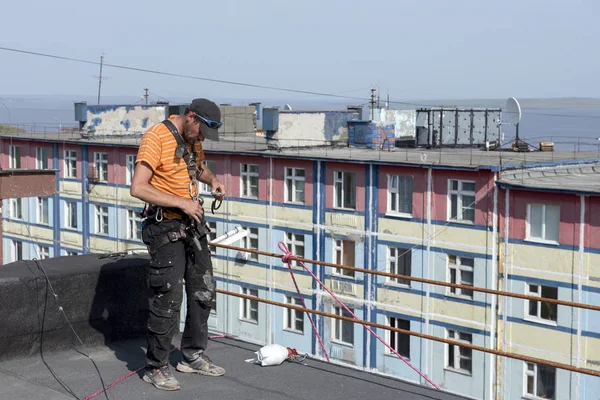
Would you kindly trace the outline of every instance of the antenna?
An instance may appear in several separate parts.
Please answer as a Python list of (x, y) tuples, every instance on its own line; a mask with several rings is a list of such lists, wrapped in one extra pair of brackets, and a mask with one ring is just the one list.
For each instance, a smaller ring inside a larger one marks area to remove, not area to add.
[(101, 83), (103, 79), (107, 79), (104, 77), (102, 77), (103, 59), (103, 55), (101, 56), (100, 67), (100, 72), (99, 76), (93, 76), (99, 80), (98, 95), (98, 104), (100, 104), (101, 88)]
[(371, 92), (371, 101), (370, 99), (371, 107), (371, 120), (374, 120), (374, 116), (375, 100), (375, 93), (376, 89), (372, 87)]
[(516, 142), (519, 143), (519, 123), (521, 119), (521, 109), (518, 101), (513, 97), (511, 97), (507, 100), (505, 108), (507, 110), (503, 112), (503, 116), (502, 122), (503, 124), (516, 125)]
[(145, 94), (142, 96), (145, 97), (145, 102), (147, 106), (148, 103), (148, 90), (149, 90), (148, 88), (144, 88)]

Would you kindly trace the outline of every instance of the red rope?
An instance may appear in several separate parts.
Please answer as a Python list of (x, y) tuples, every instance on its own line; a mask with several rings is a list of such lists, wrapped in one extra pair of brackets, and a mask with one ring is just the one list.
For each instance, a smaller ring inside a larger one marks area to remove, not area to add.
[[(330, 294), (351, 316), (362, 324), (364, 328), (368, 331), (412, 369), (416, 372), (436, 389), (440, 391), (440, 388), (418, 369), (414, 366), (405, 358), (379, 336), (367, 325), (363, 324), (357, 316), (343, 303), (338, 299), (336, 295), (327, 288), (305, 265), (301, 260), (300, 263), (305, 270), (318, 282), (320, 286)], [(289, 266), (291, 254), (284, 243), (280, 241), (278, 244), (279, 249), (284, 253), (284, 258), (288, 265)]]
[[(280, 249), (286, 254), (282, 257), (282, 261), (287, 264), (292, 279), (297, 292), (300, 297), (302, 304), (304, 308), (308, 308), (305, 303), (303, 295), (301, 293), (296, 281), (291, 265), (289, 258), (291, 255), (285, 243), (279, 242), (278, 244)], [(306, 313), (307, 316), (320, 343), (322, 349), (328, 362), (330, 362), (330, 359), (326, 350), (323, 342), (314, 323), (310, 313)]]

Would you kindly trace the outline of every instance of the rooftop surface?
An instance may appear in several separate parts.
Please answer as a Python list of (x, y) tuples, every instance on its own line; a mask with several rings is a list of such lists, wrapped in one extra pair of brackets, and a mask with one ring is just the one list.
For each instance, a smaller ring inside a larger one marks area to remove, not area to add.
[[(207, 152), (243, 153), (279, 157), (297, 157), (314, 159), (353, 160), (361, 162), (374, 162), (423, 166), (434, 166), (454, 168), (476, 169), (481, 168), (494, 170), (553, 164), (567, 164), (585, 162), (600, 162), (600, 143), (597, 150), (590, 151), (593, 147), (585, 146), (586, 151), (543, 151), (517, 152), (508, 150), (502, 151), (488, 151), (478, 148), (441, 148), (435, 149), (415, 148), (373, 149), (355, 147), (326, 145), (320, 146), (303, 146), (301, 138), (278, 148), (276, 141), (268, 145), (265, 139), (252, 133), (247, 134), (223, 135), (219, 142), (205, 141), (203, 145)], [(85, 144), (138, 147), (141, 137), (113, 136), (100, 136), (84, 138), (78, 133), (0, 133), (0, 137)]]
[[(262, 367), (244, 361), (253, 358), (260, 347), (232, 339), (216, 339), (210, 341), (207, 353), (215, 363), (224, 367), (227, 371), (224, 377), (210, 377), (174, 372), (182, 387), (181, 391), (171, 392), (160, 391), (141, 379), (141, 373), (131, 373), (144, 365), (145, 357), (145, 341), (140, 339), (119, 342), (104, 346), (80, 349), (95, 361), (106, 386), (129, 374), (107, 391), (108, 399), (232, 399), (306, 400), (323, 399), (333, 400), (366, 399), (457, 400), (463, 397), (409, 383), (307, 358), (302, 364), (286, 362), (278, 366)], [(74, 349), (43, 354), (49, 369), (39, 356), (22, 359), (5, 360), (0, 367), (0, 399), (44, 399), (51, 400), (84, 399), (102, 389), (100, 378), (91, 361)], [(171, 355), (172, 372), (180, 357), (180, 351), (174, 351)], [(52, 375), (50, 367), (54, 373), (75, 396), (70, 395)], [(105, 393), (99, 393), (94, 399), (106, 399)]]
[(504, 172), (501, 179), (498, 182), (502, 185), (518, 188), (555, 191), (563, 191), (600, 195), (600, 163), (564, 166), (539, 168), (524, 169)]

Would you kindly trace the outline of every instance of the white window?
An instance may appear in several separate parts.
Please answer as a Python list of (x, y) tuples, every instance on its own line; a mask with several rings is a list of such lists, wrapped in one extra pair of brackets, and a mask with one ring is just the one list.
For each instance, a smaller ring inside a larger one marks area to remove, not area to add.
[[(242, 238), (242, 247), (254, 250), (258, 250), (259, 243), (258, 236), (258, 228), (252, 227), (242, 227), (242, 229), (248, 231), (249, 233), (248, 235)], [(258, 254), (254, 253), (247, 253), (250, 260), (258, 261)]]
[[(214, 161), (209, 161), (205, 160), (201, 163), (210, 170), (213, 175), (216, 175), (216, 162)], [(200, 182), (200, 192), (207, 193), (211, 193), (212, 189), (211, 185), (209, 184), (204, 183)]]
[(108, 207), (105, 206), (95, 205), (95, 222), (96, 220), (95, 233), (98, 234), (108, 234)]
[[(553, 303), (531, 300), (527, 300), (528, 306), (527, 314), (530, 318), (547, 321), (557, 321), (557, 304)], [(558, 288), (548, 286), (527, 284), (528, 290), (526, 294), (532, 296), (554, 299), (558, 299)]]
[(22, 199), (20, 198), (14, 198), (10, 199), (10, 217), (13, 219), (23, 219), (23, 214)]
[(65, 178), (77, 178), (77, 155), (76, 151), (70, 150), (64, 150), (64, 174)]
[(448, 193), (449, 199), (449, 219), (458, 221), (475, 222), (475, 182), (455, 180), (450, 180)]
[(127, 154), (126, 157), (126, 183), (127, 185), (131, 185), (133, 178), (135, 170), (135, 168), (136, 154)]
[[(410, 358), (410, 335), (397, 332), (393, 331), (386, 330), (387, 340), (391, 347), (404, 357)], [(397, 328), (405, 330), (410, 331), (410, 321), (402, 319), (391, 317), (386, 317), (387, 321), (387, 325), (392, 328)], [(394, 354), (389, 350), (386, 346), (386, 354)]]
[(75, 229), (77, 229), (77, 203), (72, 201), (66, 201), (65, 204), (65, 224), (66, 228)]
[(388, 212), (395, 214), (412, 215), (412, 190), (413, 178), (409, 176), (388, 175)]
[(128, 220), (127, 239), (136, 240), (142, 240), (142, 219), (136, 211), (132, 210), (127, 210)]
[[(240, 319), (247, 321), (258, 323), (258, 301), (245, 298), (240, 298)], [(258, 297), (258, 289), (251, 289), (243, 287), (242, 290), (242, 294), (250, 296)]]
[[(284, 330), (290, 330), (295, 332), (304, 333), (304, 312), (297, 310), (288, 308), (284, 308)], [(294, 305), (298, 306), (302, 306), (301, 299), (297, 297), (285, 296), (285, 303)]]
[(340, 208), (356, 209), (356, 184), (355, 173), (344, 172), (340, 171), (334, 171), (334, 207)]
[[(294, 255), (303, 259), (305, 255), (304, 248), (305, 250), (304, 243), (304, 234), (299, 234), (287, 232), (286, 235), (286, 241), (285, 241), (289, 251)], [(296, 260), (291, 260), (291, 267), (299, 267), (299, 262)]]
[(525, 368), (524, 381), (525, 397), (532, 397), (544, 399), (555, 399), (556, 373), (556, 368), (544, 365), (532, 363), (524, 363)]
[(301, 203), (305, 203), (305, 170), (301, 168), (286, 167), (285, 170), (285, 202)]
[(47, 170), (48, 168), (48, 148), (44, 147), (37, 147), (36, 150), (36, 169)]
[[(411, 249), (400, 248), (396, 247), (388, 247), (387, 266), (387, 272), (400, 275), (411, 276), (412, 253)], [(410, 285), (410, 281), (405, 279), (388, 277), (386, 281), (406, 285)]]
[[(350, 321), (338, 319), (332, 319), (333, 328), (332, 337), (333, 340), (349, 345), (353, 346), (354, 342), (354, 323)], [(353, 318), (351, 314), (342, 307), (333, 307), (333, 314), (346, 317)], [(349, 308), (353, 312), (354, 314), (354, 310)]]
[[(469, 286), (473, 286), (474, 268), (474, 258), (462, 257), (454, 255), (448, 255), (448, 273), (447, 278), (449, 283), (458, 284)], [(458, 296), (464, 297), (473, 298), (473, 290), (450, 287), (447, 289), (447, 293)]]
[[(353, 267), (355, 267), (355, 242), (347, 240), (341, 240), (337, 239), (332, 243), (334, 243), (333, 254), (333, 263)], [(355, 272), (351, 270), (348, 270), (340, 268), (335, 268), (335, 273), (338, 274), (351, 277), (355, 277)]]
[(16, 240), (12, 240), (11, 253), (12, 251), (11, 257), (12, 255), (12, 261), (18, 261), (23, 259), (23, 245), (21, 241)]
[(527, 227), (527, 238), (536, 240), (547, 241), (555, 243), (559, 243), (560, 207), (540, 204), (528, 204)]
[(13, 145), (9, 145), (9, 168), (14, 169), (22, 168), (21, 167), (20, 146)]
[(108, 153), (94, 153), (94, 164), (97, 174), (97, 178), (101, 181), (105, 182), (108, 181)]
[[(447, 367), (453, 369), (470, 374), (472, 371), (472, 349), (456, 345), (446, 344), (447, 356)], [(468, 344), (472, 344), (472, 335), (468, 333), (465, 333), (452, 330), (447, 330), (447, 337), (448, 339)]]
[(45, 225), (49, 224), (49, 201), (47, 197), (38, 197), (37, 200), (37, 223), (40, 224), (45, 224)]
[[(217, 223), (214, 221), (210, 221), (209, 220), (208, 225), (210, 229), (209, 238), (209, 242), (214, 241), (217, 237)], [(209, 246), (210, 250), (212, 254), (216, 254), (216, 246)]]
[(241, 164), (241, 197), (254, 198), (258, 198), (259, 167), (258, 165), (248, 164)]
[(45, 259), (49, 258), (50, 251), (48, 246), (44, 246), (38, 245), (37, 247), (38, 259)]

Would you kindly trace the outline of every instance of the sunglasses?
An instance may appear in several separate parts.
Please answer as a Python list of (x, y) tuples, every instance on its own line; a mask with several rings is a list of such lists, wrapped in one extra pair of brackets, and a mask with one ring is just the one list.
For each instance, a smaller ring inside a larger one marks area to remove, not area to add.
[(195, 114), (195, 115), (198, 119), (206, 124), (209, 128), (216, 129), (220, 128), (222, 126), (222, 122), (213, 121), (205, 118), (196, 113)]

